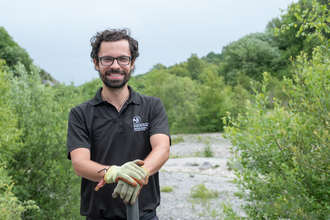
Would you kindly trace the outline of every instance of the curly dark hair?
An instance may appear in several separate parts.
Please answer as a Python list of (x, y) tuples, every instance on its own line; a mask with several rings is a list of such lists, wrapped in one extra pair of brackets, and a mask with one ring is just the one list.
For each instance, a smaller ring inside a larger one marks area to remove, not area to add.
[(107, 29), (103, 31), (95, 33), (97, 34), (91, 38), (90, 43), (91, 41), (92, 50), (90, 55), (93, 61), (94, 57), (95, 58), (98, 65), (99, 59), (98, 55), (100, 48), (101, 42), (104, 41), (108, 41), (112, 42), (124, 39), (128, 40), (132, 59), (134, 60), (139, 56), (138, 47), (138, 43), (135, 39), (130, 36), (130, 29), (126, 28), (122, 29)]

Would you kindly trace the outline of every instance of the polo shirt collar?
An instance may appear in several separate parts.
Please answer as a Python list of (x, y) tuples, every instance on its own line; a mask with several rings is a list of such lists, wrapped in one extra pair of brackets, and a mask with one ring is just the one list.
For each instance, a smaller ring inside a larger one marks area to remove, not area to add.
[[(135, 104), (140, 104), (140, 100), (138, 94), (135, 92), (134, 91), (129, 85), (128, 88), (130, 91), (130, 96), (128, 100), (130, 101), (128, 102), (131, 102)], [(91, 104), (93, 105), (97, 105), (104, 102), (103, 101), (103, 100), (101, 96), (101, 92), (103, 88), (102, 86), (96, 93), (95, 97), (91, 100)]]
[(138, 105), (140, 104), (140, 99), (137, 93), (133, 91), (133, 90), (129, 85), (128, 87), (130, 91), (130, 96), (129, 100), (135, 104), (139, 104)]

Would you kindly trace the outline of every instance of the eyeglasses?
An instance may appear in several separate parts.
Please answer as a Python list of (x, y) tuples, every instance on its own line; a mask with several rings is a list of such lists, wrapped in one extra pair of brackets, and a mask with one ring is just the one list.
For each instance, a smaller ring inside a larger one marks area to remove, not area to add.
[(126, 56), (121, 56), (116, 58), (109, 56), (105, 56), (98, 59), (100, 60), (102, 65), (105, 66), (111, 66), (114, 62), (114, 60), (117, 60), (118, 64), (121, 65), (127, 65), (131, 62), (129, 61), (133, 58)]

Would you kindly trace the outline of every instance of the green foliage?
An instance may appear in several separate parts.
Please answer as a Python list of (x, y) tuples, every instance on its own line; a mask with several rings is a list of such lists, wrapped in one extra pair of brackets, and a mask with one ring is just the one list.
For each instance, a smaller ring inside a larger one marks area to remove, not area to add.
[(91, 81), (84, 84), (79, 87), (81, 87), (82, 97), (82, 102), (86, 101), (93, 98), (100, 87), (101, 88), (103, 86), (102, 81), (100, 78), (96, 78), (92, 80)]
[(220, 64), (223, 59), (223, 54), (216, 54), (213, 52), (209, 52), (211, 53), (207, 54), (207, 56), (202, 58), (203, 59), (210, 63), (217, 65), (221, 65)]
[(184, 140), (183, 136), (180, 135), (174, 138), (171, 138), (171, 144), (174, 145), (179, 143), (184, 142)]
[(306, 0), (302, 0), (297, 4), (293, 4), (288, 7), (288, 12), (285, 16), (293, 16), (297, 19), (289, 23), (283, 25), (279, 28), (276, 29), (277, 33), (282, 32), (280, 33), (285, 33), (293, 27), (297, 30), (296, 33), (296, 37), (306, 36), (309, 41), (319, 37), (322, 41), (328, 38), (330, 33), (330, 28), (328, 24), (330, 16), (329, 9), (330, 6), (328, 1)]
[(199, 114), (198, 116), (199, 107), (197, 103), (198, 95), (199, 90), (196, 82), (187, 77), (182, 78), (175, 75), (170, 74), (165, 70), (153, 70), (146, 75), (143, 80), (145, 84), (145, 88), (141, 92), (144, 94), (153, 96), (157, 97), (161, 99), (165, 107), (168, 116), (171, 133), (179, 133), (196, 132), (197, 126), (199, 122)]
[(260, 81), (262, 80), (262, 72), (267, 71), (272, 73), (272, 75), (277, 76), (277, 72), (283, 68), (283, 61), (279, 50), (270, 39), (271, 39), (270, 35), (265, 33), (254, 33), (256, 34), (251, 34), (239, 39), (239, 40), (234, 42), (223, 48), (223, 65), (221, 66), (220, 73), (224, 78), (226, 82), (230, 85), (235, 85), (235, 79), (239, 71), (250, 77), (255, 80)]
[(175, 75), (181, 77), (187, 77), (192, 78), (191, 73), (188, 71), (189, 70), (181, 65), (176, 65), (170, 68), (169, 69), (169, 73), (173, 75)]
[(19, 220), (21, 219), (21, 215), (28, 210), (33, 210), (38, 211), (39, 207), (35, 205), (35, 202), (31, 200), (24, 202), (20, 202), (17, 197), (13, 194), (12, 189), (13, 191), (14, 184), (11, 179), (8, 175), (5, 168), (7, 167), (2, 164), (0, 166), (0, 211), (1, 209), (0, 216), (0, 220), (6, 220), (8, 219)]
[(218, 198), (220, 193), (216, 190), (210, 190), (206, 187), (204, 183), (201, 183), (191, 188), (190, 197), (195, 198), (201, 199), (205, 199)]
[(10, 105), (10, 98), (9, 94), (11, 87), (10, 78), (11, 74), (3, 70), (2, 66), (2, 62), (0, 62), (0, 131), (0, 200), (0, 220), (11, 219), (21, 219), (20, 215), (30, 209), (37, 210), (38, 208), (35, 204), (35, 202), (31, 200), (24, 202), (19, 201), (17, 197), (13, 194), (14, 184), (11, 178), (7, 172), (7, 168), (6, 164), (13, 160), (13, 155), (19, 151), (19, 140), (20, 130), (17, 129), (18, 117), (13, 113), (13, 109)]
[(3, 63), (0, 59), (0, 95), (1, 93), (0, 100), (0, 161), (4, 162), (8, 162), (12, 160), (13, 154), (19, 150), (19, 146), (14, 143), (19, 139), (20, 132), (17, 128), (18, 118), (13, 112), (12, 106), (10, 106), (10, 99), (9, 92), (11, 88), (10, 80), (11, 74), (3, 70)]
[[(293, 58), (299, 55), (302, 50), (309, 55), (308, 56), (310, 59), (312, 56), (313, 49), (321, 43), (319, 39), (314, 34), (315, 28), (308, 28), (309, 24), (300, 18), (306, 18), (308, 12), (312, 10), (312, 1), (307, 1), (310, 3), (306, 3), (306, 1), (300, 0), (298, 3), (292, 4), (288, 6), (287, 13), (281, 16), (282, 17), (281, 21), (273, 20), (273, 25), (268, 24), (268, 32), (275, 34), (274, 40), (277, 44), (281, 52), (283, 60), (287, 61), (286, 62), (289, 73), (292, 68), (291, 62), (288, 59)], [(315, 37), (310, 37), (308, 40), (306, 36), (310, 33)], [(304, 29), (304, 33), (300, 32)]]
[(170, 153), (169, 158), (173, 159), (176, 158), (182, 158), (182, 156), (178, 154), (176, 154)]
[(235, 159), (243, 166), (243, 173), (236, 168), (237, 182), (243, 191), (249, 191), (248, 203), (245, 207), (247, 214), (254, 219), (325, 219), (330, 215), (329, 172), (330, 163), (328, 159), (330, 155), (329, 140), (329, 125), (330, 99), (329, 95), (330, 91), (330, 69), (328, 65), (330, 58), (329, 48), (318, 48), (315, 52), (313, 59), (310, 63), (306, 55), (299, 56), (295, 65), (296, 71), (292, 80), (286, 79), (286, 83), (288, 88), (287, 93), (291, 98), (287, 110), (279, 104), (278, 100), (274, 99), (274, 107), (271, 112), (267, 110), (268, 96), (266, 89), (268, 80), (265, 74), (262, 94), (257, 92), (254, 103), (248, 103), (246, 115), (233, 119), (229, 116), (229, 122), (225, 128), (226, 136), (232, 139), (235, 152)]
[(165, 186), (164, 186), (160, 188), (160, 191), (163, 192), (172, 192), (173, 191), (173, 187), (169, 185)]
[(226, 110), (229, 110), (229, 105), (230, 101), (229, 98), (231, 94), (230, 88), (225, 85), (223, 78), (218, 76), (217, 69), (214, 65), (206, 68), (200, 76), (200, 78), (203, 83), (200, 88), (199, 103), (201, 107), (199, 112), (200, 118), (200, 125), (203, 131), (209, 131), (213, 132), (222, 130), (222, 126), (223, 126), (221, 118), (225, 115)]
[(203, 149), (203, 153), (204, 157), (213, 157), (214, 155), (214, 154), (211, 148), (210, 144), (207, 144)]
[[(75, 96), (78, 89), (71, 86), (58, 85), (57, 87), (46, 87), (41, 84), (39, 77), (39, 70), (34, 66), (30, 67), (31, 71), (29, 75), (22, 64), (17, 64), (15, 71), (21, 76), (18, 78), (13, 78), (9, 81), (11, 85), (8, 96), (9, 101), (8, 105), (16, 116), (17, 120), (17, 128), (20, 132), (19, 139), (13, 144), (15, 148), (19, 148), (19, 151), (14, 151), (13, 156), (14, 160), (9, 161), (7, 170), (12, 179), (15, 184), (13, 191), (20, 201), (24, 201), (33, 200), (40, 207), (40, 211), (29, 210), (23, 214), (23, 218), (34, 219), (50, 219), (73, 218), (79, 213), (79, 178), (75, 175), (70, 162), (66, 157), (67, 152), (66, 141), (67, 120), (70, 108), (76, 105), (75, 101), (80, 101)], [(10, 146), (4, 146), (4, 149), (9, 149)]]
[(205, 64), (203, 60), (199, 59), (197, 55), (196, 54), (192, 54), (190, 58), (188, 58), (188, 60), (187, 64), (188, 64), (187, 68), (191, 75), (191, 78), (194, 80), (198, 79), (199, 75), (200, 74), (202, 73), (205, 67)]
[(194, 157), (214, 157), (214, 152), (213, 152), (211, 147), (210, 144), (205, 144), (204, 148), (203, 149), (203, 150), (195, 152)]
[[(10, 69), (14, 71), (14, 66), (19, 63), (22, 63), (29, 72), (30, 70), (30, 65), (32, 65), (33, 60), (31, 59), (25, 49), (21, 48), (16, 42), (14, 42), (12, 38), (6, 31), (3, 27), (0, 27), (0, 59), (2, 59), (6, 60), (6, 64), (10, 67)], [(16, 71), (15, 74), (19, 74)]]

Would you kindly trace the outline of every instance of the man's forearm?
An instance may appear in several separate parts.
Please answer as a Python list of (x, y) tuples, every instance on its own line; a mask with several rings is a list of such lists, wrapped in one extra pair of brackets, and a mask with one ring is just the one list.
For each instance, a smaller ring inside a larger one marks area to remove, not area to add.
[(90, 152), (85, 149), (76, 149), (71, 152), (71, 156), (72, 164), (76, 174), (81, 177), (88, 179), (95, 182), (99, 182), (103, 177), (105, 173), (104, 171), (103, 171), (99, 173), (97, 172), (108, 167), (107, 165), (102, 165), (93, 161), (92, 162), (89, 158), (89, 153)]
[(73, 161), (73, 166), (75, 171), (78, 176), (88, 179), (95, 182), (98, 182), (104, 177), (105, 171), (103, 171), (99, 172), (99, 171), (108, 167), (107, 165), (102, 165), (90, 160), (85, 160), (87, 159), (74, 163)]
[(149, 172), (150, 176), (158, 172), (168, 159), (169, 158), (170, 146), (169, 138), (167, 135), (161, 134), (158, 134), (151, 136), (150, 141), (152, 146), (152, 150), (145, 160), (144, 159), (145, 164), (144, 166)]
[(169, 153), (167, 149), (159, 149), (157, 150), (153, 150), (144, 161), (145, 161), (145, 165), (144, 166), (149, 172), (149, 174), (150, 176), (158, 172), (168, 159), (169, 157)]

